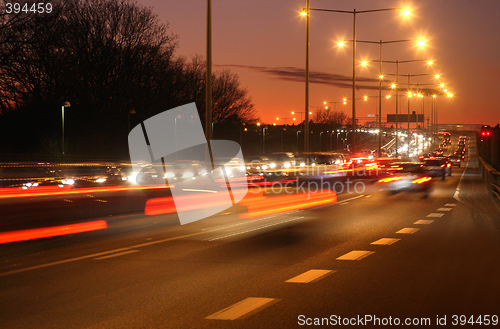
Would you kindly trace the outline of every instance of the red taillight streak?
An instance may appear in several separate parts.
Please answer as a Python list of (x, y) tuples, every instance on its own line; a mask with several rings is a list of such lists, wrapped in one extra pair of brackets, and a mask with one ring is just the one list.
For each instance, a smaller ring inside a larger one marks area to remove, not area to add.
[(0, 233), (0, 244), (44, 238), (85, 232), (103, 229), (107, 228), (107, 224), (104, 220), (96, 221), (81, 223), (50, 227), (33, 229)]
[(290, 195), (281, 195), (268, 197), (244, 199), (240, 203), (248, 208), (248, 213), (241, 214), (240, 217), (245, 218), (252, 218), (271, 215), (301, 209), (303, 209), (320, 205), (326, 204), (337, 201), (337, 197), (335, 192), (328, 191), (328, 192), (305, 193)]
[(109, 187), (87, 188), (71, 188), (70, 186), (58, 187), (39, 187), (26, 189), (12, 188), (4, 188), (0, 189), (0, 199), (7, 198), (35, 197), (44, 196), (51, 196), (73, 194), (83, 194), (105, 192), (131, 191), (135, 190), (156, 189), (161, 189), (174, 187), (174, 185), (170, 185), (162, 184), (164, 185), (144, 187), (146, 186)]
[[(244, 218), (251, 218), (279, 213), (311, 207), (332, 202), (336, 202), (336, 192), (330, 192), (305, 193), (289, 195), (281, 195), (269, 197), (262, 197), (263, 192), (256, 194), (247, 194), (243, 200), (238, 203), (246, 206), (249, 212), (240, 216)], [(201, 209), (212, 207), (223, 206), (227, 204), (227, 196), (223, 193), (218, 194), (200, 195), (201, 194), (194, 195), (182, 196), (183, 201), (193, 200), (193, 202), (181, 202), (190, 204), (182, 209), (177, 209), (172, 197), (149, 199), (146, 204), (145, 211), (145, 215), (155, 215), (171, 213), (178, 211), (185, 211)]]
[(396, 177), (393, 177), (381, 179), (377, 182), (384, 183), (400, 180), (404, 177), (399, 177), (400, 176)]
[(424, 177), (417, 179), (413, 180), (412, 183), (417, 184), (421, 184), (431, 180), (432, 178), (427, 176), (425, 177)]

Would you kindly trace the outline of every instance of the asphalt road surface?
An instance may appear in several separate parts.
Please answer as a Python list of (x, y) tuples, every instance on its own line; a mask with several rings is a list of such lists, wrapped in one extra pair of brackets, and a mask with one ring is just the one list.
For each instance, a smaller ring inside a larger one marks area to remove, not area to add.
[[(492, 327), (500, 315), (500, 207), (488, 193), (482, 182), (473, 140), (471, 139), (466, 167), (453, 168), (453, 175), (444, 181), (436, 180), (430, 197), (422, 198), (418, 194), (404, 193), (391, 196), (377, 184), (366, 183), (362, 191), (340, 194), (336, 203), (264, 217), (242, 218), (245, 208), (236, 206), (217, 216), (181, 226), (175, 215), (145, 216), (139, 213), (105, 217), (109, 227), (104, 230), (0, 245), (0, 328), (286, 328), (305, 327), (315, 323), (356, 327), (377, 325), (416, 324), (428, 326), (462, 324), (466, 318), (466, 325), (476, 327)], [(100, 197), (105, 201), (120, 206), (120, 199)], [(72, 218), (70, 211), (59, 210), (58, 216)]]

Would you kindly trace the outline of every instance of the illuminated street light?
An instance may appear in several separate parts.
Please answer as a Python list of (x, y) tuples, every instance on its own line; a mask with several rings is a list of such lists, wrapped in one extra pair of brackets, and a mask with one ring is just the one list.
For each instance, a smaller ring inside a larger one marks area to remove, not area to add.
[[(356, 14), (366, 13), (388, 11), (396, 10), (401, 12), (403, 16), (410, 16), (410, 10), (406, 8), (392, 8), (357, 11), (355, 9), (352, 11), (325, 9), (316, 9), (310, 8), (310, 0), (306, 0), (306, 8), (301, 11), (299, 15), (306, 16), (306, 50), (305, 85), (305, 109), (306, 113), (304, 131), (304, 152), (309, 151), (309, 129), (308, 114), (307, 112), (309, 108), (309, 33), (310, 11), (316, 11), (331, 12), (353, 14), (353, 66), (352, 100), (353, 98), (352, 107), (352, 128), (353, 132), (352, 145), (352, 151), (355, 151), (356, 143), (356, 112), (355, 108), (356, 102), (356, 58)], [(343, 41), (341, 44), (339, 42), (339, 46), (343, 45)]]
[[(398, 61), (400, 60), (392, 61), (383, 61), (381, 62), (387, 63), (391, 63), (396, 64), (396, 74), (388, 74), (391, 75), (395, 75), (396, 77), (395, 87), (396, 97), (396, 113), (395, 117), (396, 121), (395, 142), (396, 153), (396, 157), (398, 157), (398, 123), (399, 125), (398, 118), (398, 104), (399, 96), (398, 98), (399, 82), (399, 64), (402, 63), (423, 62), (424, 61), (428, 63), (428, 64), (433, 62), (432, 61), (428, 59), (415, 59), (417, 60), (412, 60)], [(408, 108), (408, 139), (410, 139), (409, 120), (409, 105)], [(412, 97), (411, 96), (411, 92), (408, 92), (408, 98)], [(408, 75), (408, 83), (409, 85), (409, 80), (411, 75)], [(409, 151), (409, 143), (408, 145), (408, 153)], [(409, 98), (408, 101), (409, 103)]]
[[(422, 40), (409, 39), (405, 40), (400, 40), (384, 41), (380, 40), (376, 42), (377, 41), (368, 41), (356, 40), (356, 42), (361, 43), (379, 44), (379, 60), (369, 60), (375, 62), (379, 62), (379, 112), (378, 116), (379, 116), (378, 124), (379, 128), (378, 144), (378, 153), (381, 157), (382, 147), (382, 100), (381, 102), (382, 96), (382, 80), (384, 77), (382, 73), (382, 63), (384, 62), (382, 59), (382, 48), (383, 44), (397, 43), (406, 42), (415, 42), (421, 47), (425, 45), (425, 42)], [(364, 60), (362, 63), (363, 66), (366, 66), (368, 61)], [(395, 138), (397, 139), (397, 133)], [(397, 140), (396, 141), (396, 147), (397, 145)], [(396, 125), (397, 127), (397, 120)]]

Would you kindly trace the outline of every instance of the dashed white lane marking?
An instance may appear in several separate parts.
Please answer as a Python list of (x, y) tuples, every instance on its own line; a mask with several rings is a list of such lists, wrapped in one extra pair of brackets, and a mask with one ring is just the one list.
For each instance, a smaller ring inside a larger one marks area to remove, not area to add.
[(95, 258), (96, 260), (100, 260), (110, 258), (124, 255), (137, 252), (140, 250), (127, 250), (129, 251), (124, 251), (122, 252), (109, 255), (101, 257)]
[(450, 211), (453, 209), (451, 208), (447, 208), (441, 207), (443, 208), (438, 208), (437, 211), (442, 211), (447, 212), (445, 211)]
[(419, 228), (404, 228), (400, 230), (395, 233), (404, 234), (412, 234), (420, 230)]
[(99, 199), (95, 199), (96, 202), (100, 202), (105, 203), (109, 201)]
[(228, 320), (234, 320), (257, 312), (268, 306), (273, 302), (277, 302), (277, 299), (269, 298), (259, 298), (251, 297), (243, 300), (231, 306), (206, 317), (205, 319)]
[(73, 200), (67, 199), (63, 199), (63, 201), (68, 202), (75, 202)]
[(349, 202), (350, 201), (360, 198), (365, 197), (365, 195), (360, 195), (355, 197), (354, 197), (341, 201), (339, 201), (335, 204), (341, 205)]
[(445, 214), (441, 213), (432, 213), (428, 215), (426, 216), (428, 217), (441, 217)]
[(337, 258), (337, 260), (359, 260), (363, 259), (368, 256), (374, 253), (373, 251), (354, 250)]
[(414, 223), (414, 224), (421, 225), (426, 225), (430, 224), (434, 222), (434, 220), (419, 220), (415, 222)]
[(321, 278), (322, 278), (328, 274), (334, 273), (336, 271), (328, 270), (317, 270), (313, 269), (301, 274), (286, 281), (284, 282), (295, 283), (308, 283), (319, 280)]
[(376, 245), (391, 245), (402, 239), (394, 238), (382, 238), (378, 240), (371, 243), (371, 244)]
[(445, 207), (455, 207), (456, 205), (457, 204), (447, 203), (449, 204), (445, 204)]

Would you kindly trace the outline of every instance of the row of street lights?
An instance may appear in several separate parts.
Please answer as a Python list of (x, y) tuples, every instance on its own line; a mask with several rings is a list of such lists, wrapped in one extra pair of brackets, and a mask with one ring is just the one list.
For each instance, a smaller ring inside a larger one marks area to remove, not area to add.
[[(425, 123), (425, 104), (424, 100), (425, 94), (425, 90), (418, 89), (423, 85), (431, 85), (433, 84), (420, 84), (416, 83), (417, 89), (415, 93), (409, 89), (406, 94), (408, 101), (408, 112), (407, 116), (408, 126), (408, 135), (411, 136), (410, 131), (410, 122), (412, 122), (410, 114), (410, 102), (411, 98), (415, 97), (418, 99), (422, 99), (422, 111), (421, 115), (422, 119), (421, 121), (419, 117), (419, 104), (417, 101), (417, 106), (415, 122), (417, 127), (422, 122), (421, 131), (429, 130), (429, 122), (426, 130)], [(431, 134), (435, 136), (437, 132), (437, 103), (438, 93), (435, 92), (431, 93), (427, 92), (427, 95), (432, 95), (432, 102), (429, 110), (428, 121), (431, 120), (433, 128)], [(399, 150), (398, 139), (400, 135), (399, 129), (398, 116), (399, 109), (398, 104), (399, 98), (404, 95), (398, 95), (398, 87), (397, 89), (394, 83), (390, 86), (395, 90), (396, 96), (396, 113), (395, 117), (396, 121), (395, 134), (395, 142), (396, 158), (398, 155)], [(379, 98), (379, 111), (380, 109), (381, 96), (365, 96), (363, 97), (358, 97), (357, 100), (362, 100), (367, 101), (370, 97)], [(382, 128), (380, 117), (378, 118), (379, 129), (379, 139), (381, 138)], [(444, 94), (449, 98), (454, 96), (445, 89), (440, 92)], [(342, 104), (346, 104), (352, 98), (343, 98)], [(327, 103), (335, 103), (330, 101), (324, 101), (325, 109), (329, 109), (326, 105)], [(386, 94), (385, 99), (391, 99), (391, 94)], [(408, 144), (407, 149), (409, 149), (411, 140), (408, 139)], [(440, 88), (443, 88), (444, 85), (440, 83)], [(378, 115), (381, 116), (381, 110)], [(409, 80), (412, 75), (409, 75)], [(434, 77), (439, 78), (439, 75)], [(419, 146), (417, 141), (416, 145)], [(402, 75), (407, 77), (408, 75)], [(342, 103), (340, 102), (334, 102), (336, 103)]]
[(353, 14), (353, 64), (352, 68), (353, 72), (352, 83), (352, 128), (353, 130), (352, 147), (355, 151), (356, 137), (356, 101), (355, 103), (356, 95), (356, 41), (357, 43), (356, 34), (356, 18), (357, 14), (387, 11), (392, 11), (396, 10), (401, 11), (404, 16), (410, 15), (410, 11), (408, 9), (400, 8), (393, 8), (357, 11), (355, 9), (352, 11), (310, 8), (310, 0), (306, 0), (306, 8), (301, 11), (301, 15), (306, 17), (306, 66), (305, 79), (306, 83), (305, 90), (305, 129), (306, 137), (304, 140), (304, 150), (308, 152), (309, 146), (308, 134), (309, 126), (308, 118), (309, 106), (309, 33), (310, 11), (334, 12), (337, 13)]
[[(306, 116), (304, 129), (306, 133), (309, 129), (308, 110), (310, 108), (309, 103), (309, 29), (310, 11), (317, 11), (353, 14), (353, 39), (348, 41), (353, 43), (353, 61), (352, 68), (353, 72), (352, 85), (352, 127), (353, 131), (352, 146), (353, 152), (356, 147), (356, 54), (356, 42), (364, 43), (379, 44), (379, 59), (374, 61), (379, 62), (379, 107), (378, 120), (379, 132), (383, 131), (381, 122), (382, 114), (382, 108), (381, 95), (383, 74), (382, 73), (382, 63), (391, 63), (396, 64), (396, 83), (392, 86), (396, 93), (396, 156), (398, 156), (398, 108), (399, 72), (399, 63), (408, 63), (412, 62), (425, 61), (432, 65), (432, 61), (428, 59), (424, 59), (400, 61), (382, 61), (382, 45), (392, 43), (408, 42), (413, 41), (417, 43), (417, 46), (421, 47), (425, 45), (425, 40), (419, 40), (365, 41), (356, 39), (356, 15), (360, 13), (365, 13), (387, 11), (396, 10), (401, 11), (403, 16), (410, 16), (410, 10), (402, 8), (393, 8), (358, 11), (354, 10), (350, 11), (327, 9), (322, 9), (310, 8), (310, 0), (306, 0), (306, 8), (302, 10), (300, 14), (306, 17), (306, 67), (305, 78), (306, 82), (305, 91), (305, 110)], [(381, 154), (381, 134), (379, 134), (378, 145), (378, 149), (379, 157)], [(307, 137), (304, 140), (304, 150), (308, 150), (309, 146), (309, 141)], [(408, 132), (410, 124), (410, 114), (408, 105)], [(345, 41), (339, 41), (338, 46), (344, 47)], [(333, 102), (335, 107), (338, 102)], [(344, 105), (347, 101), (344, 99)], [(366, 61), (362, 64), (366, 65)], [(407, 75), (409, 79), (411, 75)], [(434, 119), (437, 123), (437, 118)]]

